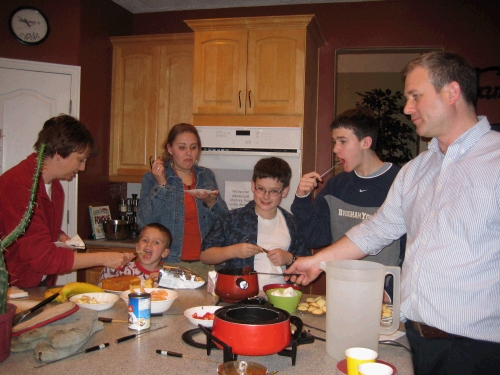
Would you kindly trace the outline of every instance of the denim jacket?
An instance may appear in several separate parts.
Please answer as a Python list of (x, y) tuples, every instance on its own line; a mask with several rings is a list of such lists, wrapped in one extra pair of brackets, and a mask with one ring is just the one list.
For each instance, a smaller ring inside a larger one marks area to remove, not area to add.
[[(216, 221), (209, 233), (202, 242), (202, 251), (212, 247), (224, 247), (243, 242), (257, 244), (258, 216), (255, 212), (255, 201), (251, 200), (246, 206), (232, 210), (226, 215)], [(291, 238), (291, 242), (288, 251), (293, 254), (299, 256), (308, 256), (312, 254), (306, 246), (302, 238), (299, 234), (296, 222), (293, 216), (285, 210), (278, 206), (278, 208), (284, 216), (289, 232)], [(254, 267), (254, 256), (244, 259), (236, 258), (230, 259), (223, 263), (216, 266), (217, 270), (224, 268), (242, 268), (248, 266)]]
[[(165, 168), (165, 173), (167, 180), (166, 186), (162, 187), (158, 185), (152, 172), (148, 172), (143, 175), (137, 218), (139, 227), (155, 222), (161, 223), (171, 231), (173, 237), (169, 255), (162, 260), (169, 263), (177, 263), (181, 261), (181, 254), (184, 235), (184, 186), (181, 178), (178, 177), (169, 162)], [(215, 220), (220, 216), (228, 212), (227, 204), (219, 195), (215, 204), (210, 208), (201, 200), (195, 198), (198, 215), (198, 220), (202, 239), (206, 236)], [(213, 172), (209, 169), (194, 164), (194, 172), (196, 176), (196, 189), (219, 190)]]

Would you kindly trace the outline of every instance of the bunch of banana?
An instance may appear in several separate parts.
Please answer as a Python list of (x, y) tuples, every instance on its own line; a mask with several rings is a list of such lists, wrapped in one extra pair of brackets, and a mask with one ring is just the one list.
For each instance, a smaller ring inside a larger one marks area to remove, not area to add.
[(61, 302), (68, 301), (71, 296), (86, 293), (103, 293), (104, 291), (103, 289), (93, 284), (86, 283), (82, 282), (72, 282), (67, 284), (63, 287), (57, 287), (49, 289), (44, 293), (44, 298), (47, 298), (57, 292), (60, 294), (54, 301)]

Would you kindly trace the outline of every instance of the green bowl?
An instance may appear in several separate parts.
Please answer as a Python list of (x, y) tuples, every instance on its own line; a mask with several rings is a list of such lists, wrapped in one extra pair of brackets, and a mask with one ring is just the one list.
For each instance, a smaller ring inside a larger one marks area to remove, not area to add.
[(299, 290), (293, 290), (296, 292), (296, 296), (286, 297), (272, 295), (272, 292), (278, 290), (282, 293), (285, 288), (278, 288), (274, 289), (270, 289), (266, 291), (267, 296), (269, 301), (274, 307), (282, 309), (290, 313), (295, 312), (300, 301), (303, 293)]

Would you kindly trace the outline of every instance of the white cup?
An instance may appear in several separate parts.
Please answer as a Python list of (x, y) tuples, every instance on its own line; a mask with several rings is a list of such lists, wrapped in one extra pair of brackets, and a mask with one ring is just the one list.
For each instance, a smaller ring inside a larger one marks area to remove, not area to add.
[(361, 375), (391, 375), (393, 374), (393, 370), (390, 366), (380, 363), (363, 363), (358, 366), (358, 374)]
[(378, 355), (376, 351), (366, 348), (354, 347), (356, 348), (350, 348), (345, 351), (347, 366), (347, 375), (358, 375), (358, 366), (364, 363), (375, 362)]

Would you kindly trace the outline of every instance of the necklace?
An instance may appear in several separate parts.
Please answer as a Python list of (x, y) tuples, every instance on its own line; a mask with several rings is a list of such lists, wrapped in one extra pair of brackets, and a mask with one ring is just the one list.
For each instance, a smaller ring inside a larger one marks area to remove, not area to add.
[(186, 171), (181, 169), (173, 168), (178, 172), (182, 172), (188, 175), (190, 175), (193, 173), (190, 171)]

